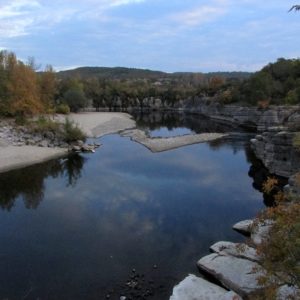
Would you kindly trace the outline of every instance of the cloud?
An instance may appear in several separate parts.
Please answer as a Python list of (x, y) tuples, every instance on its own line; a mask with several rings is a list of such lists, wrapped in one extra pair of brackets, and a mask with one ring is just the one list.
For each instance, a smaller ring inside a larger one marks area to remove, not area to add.
[(108, 10), (112, 9), (115, 7), (145, 2), (147, 0), (88, 0), (83, 2), (75, 0), (71, 1), (67, 0), (63, 3), (57, 0), (50, 2), (34, 0), (24, 0), (2, 1), (0, 0), (0, 38), (12, 38), (29, 34), (41, 28), (51, 28), (53, 25), (58, 24), (71, 19), (77, 20), (84, 19), (88, 19), (92, 16), (99, 17), (101, 16), (100, 20), (107, 20), (107, 17), (103, 14)]
[(170, 19), (186, 26), (196, 26), (205, 23), (213, 21), (227, 13), (228, 9), (229, 2), (225, 0), (216, 0), (218, 1), (214, 1), (212, 4), (202, 5), (197, 7), (193, 7), (192, 9), (175, 14), (171, 16), (170, 15)]
[(111, 0), (110, 2), (111, 4), (109, 5), (114, 6), (118, 6), (131, 4), (135, 4), (145, 2), (145, 0)]
[(34, 0), (20, 0), (18, 1), (5, 1), (5, 3), (0, 3), (0, 38), (9, 38), (26, 35), (27, 33), (27, 28), (34, 23), (34, 19), (32, 18), (32, 14), (36, 9), (40, 8), (39, 2)]

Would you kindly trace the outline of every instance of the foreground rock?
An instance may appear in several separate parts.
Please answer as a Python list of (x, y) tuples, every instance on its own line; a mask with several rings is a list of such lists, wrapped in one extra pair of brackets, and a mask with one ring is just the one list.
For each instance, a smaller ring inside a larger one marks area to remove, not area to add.
[(231, 256), (215, 254), (211, 254), (200, 259), (197, 264), (199, 268), (214, 277), (219, 281), (227, 288), (234, 291), (243, 297), (248, 297), (249, 295), (259, 291), (263, 288), (257, 283), (257, 277), (261, 275), (260, 267), (257, 263), (252, 261)]
[(216, 140), (227, 136), (226, 134), (214, 133), (208, 133), (188, 135), (164, 138), (152, 138), (146, 135), (144, 131), (136, 129), (131, 130), (127, 130), (120, 134), (123, 136), (130, 137), (134, 141), (139, 143), (143, 145), (151, 151), (154, 152), (160, 152), (175, 149), (183, 146), (195, 144), (203, 142), (207, 142)]
[(277, 290), (276, 299), (276, 300), (299, 299), (300, 292), (299, 288), (298, 288), (294, 286), (283, 285)]
[(241, 299), (237, 294), (228, 291), (212, 283), (211, 283), (204, 279), (197, 277), (194, 275), (190, 275), (184, 279), (184, 280), (174, 287), (172, 297), (171, 295), (170, 300), (217, 300), (215, 299), (224, 300), (237, 300)]

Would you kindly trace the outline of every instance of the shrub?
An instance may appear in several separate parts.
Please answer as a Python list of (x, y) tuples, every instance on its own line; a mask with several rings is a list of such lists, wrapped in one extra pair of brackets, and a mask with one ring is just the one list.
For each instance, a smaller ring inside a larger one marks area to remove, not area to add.
[[(300, 286), (300, 205), (299, 200), (297, 201), (286, 205), (286, 203), (282, 203), (277, 206), (272, 208), (268, 208), (264, 214), (263, 218), (275, 220), (269, 234), (268, 238), (264, 240), (257, 250), (259, 255), (261, 256), (261, 264), (265, 270), (265, 274), (259, 278), (259, 283), (263, 284), (266, 288), (264, 292), (265, 294), (265, 299), (273, 299), (274, 296), (278, 287), (285, 284), (289, 285)], [(299, 299), (300, 294), (290, 298), (292, 299)]]
[(58, 104), (60, 105), (56, 106), (55, 111), (56, 113), (61, 114), (69, 114), (70, 112), (70, 107), (66, 104)]
[(43, 135), (50, 131), (54, 133), (56, 133), (60, 131), (60, 125), (58, 122), (54, 121), (49, 118), (42, 116), (35, 121), (30, 122), (29, 125), (28, 125), (32, 132), (39, 133)]
[(22, 126), (26, 125), (27, 121), (26, 117), (23, 115), (18, 115), (15, 117), (15, 121), (16, 125)]
[(86, 136), (85, 135), (79, 127), (73, 122), (66, 118), (64, 125), (64, 140), (68, 143), (70, 143), (79, 140), (85, 141), (86, 140)]
[[(279, 287), (283, 285), (294, 286), (300, 286), (300, 198), (294, 199), (285, 195), (281, 190), (274, 197), (276, 205), (268, 208), (259, 216), (260, 222), (271, 219), (273, 224), (268, 235), (257, 248), (257, 252), (260, 257), (260, 262), (264, 270), (264, 274), (258, 277), (258, 283), (266, 287), (257, 299), (276, 299), (276, 294)], [(278, 179), (269, 177), (263, 185), (263, 190), (267, 193), (271, 193), (278, 189)], [(295, 295), (288, 298), (293, 300), (299, 299), (299, 295)]]
[(264, 193), (269, 194), (273, 191), (276, 186), (277, 188), (278, 183), (278, 179), (270, 177), (268, 177), (266, 181), (263, 184), (262, 189)]

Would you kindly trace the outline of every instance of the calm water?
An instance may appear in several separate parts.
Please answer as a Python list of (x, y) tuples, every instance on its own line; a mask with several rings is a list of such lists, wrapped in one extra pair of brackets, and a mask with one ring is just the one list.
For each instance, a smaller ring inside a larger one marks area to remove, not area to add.
[[(96, 153), (61, 159), (11, 172), (0, 174), (0, 289), (0, 299), (105, 299), (108, 294), (111, 299), (119, 299), (121, 295), (129, 296), (131, 292), (152, 294), (146, 299), (168, 299), (174, 285), (190, 273), (199, 274), (195, 264), (201, 256), (209, 253), (209, 246), (218, 240), (242, 241), (243, 237), (230, 229), (236, 221), (255, 216), (264, 205), (261, 193), (253, 187), (253, 180), (261, 170), (245, 142), (236, 141), (194, 145), (162, 153), (154, 154), (142, 146), (118, 135), (109, 135), (99, 140), (103, 145)], [(131, 275), (138, 276), (140, 290), (134, 290), (125, 283), (132, 283)]]

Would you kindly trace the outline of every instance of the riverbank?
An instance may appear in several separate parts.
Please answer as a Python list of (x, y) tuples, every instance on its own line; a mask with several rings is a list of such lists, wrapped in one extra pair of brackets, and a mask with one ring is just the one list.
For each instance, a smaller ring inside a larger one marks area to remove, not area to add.
[[(144, 146), (153, 152), (158, 152), (170, 150), (193, 144), (213, 141), (228, 136), (225, 134), (213, 133), (191, 134), (173, 137), (163, 138), (154, 138), (150, 137), (142, 130), (137, 129), (137, 124), (128, 113), (103, 112), (92, 112), (88, 113), (83, 113), (71, 114), (67, 116), (63, 115), (54, 115), (52, 120), (63, 123), (66, 117), (80, 128), (88, 138), (98, 138), (108, 134), (119, 133)], [(54, 158), (67, 155), (69, 150), (69, 145), (52, 137), (55, 141), (44, 135), (34, 136), (23, 127), (16, 127), (11, 119), (9, 123), (2, 122), (0, 134), (0, 172), (4, 172), (10, 170), (42, 162)], [(78, 148), (76, 145), (73, 150)]]
[[(16, 130), (12, 120), (8, 121), (2, 121), (0, 135), (0, 172), (3, 172), (46, 161), (55, 158), (67, 155), (68, 153), (68, 145), (64, 144), (54, 147), (52, 144), (50, 148), (46, 140), (32, 138), (29, 133), (26, 133), (26, 138), (24, 132)], [(78, 114), (71, 114), (67, 117), (78, 125), (88, 137), (99, 137), (106, 134), (115, 133), (135, 126), (135, 123), (128, 114), (122, 113), (82, 113)], [(63, 122), (67, 116), (62, 115), (58, 115), (53, 119)]]

